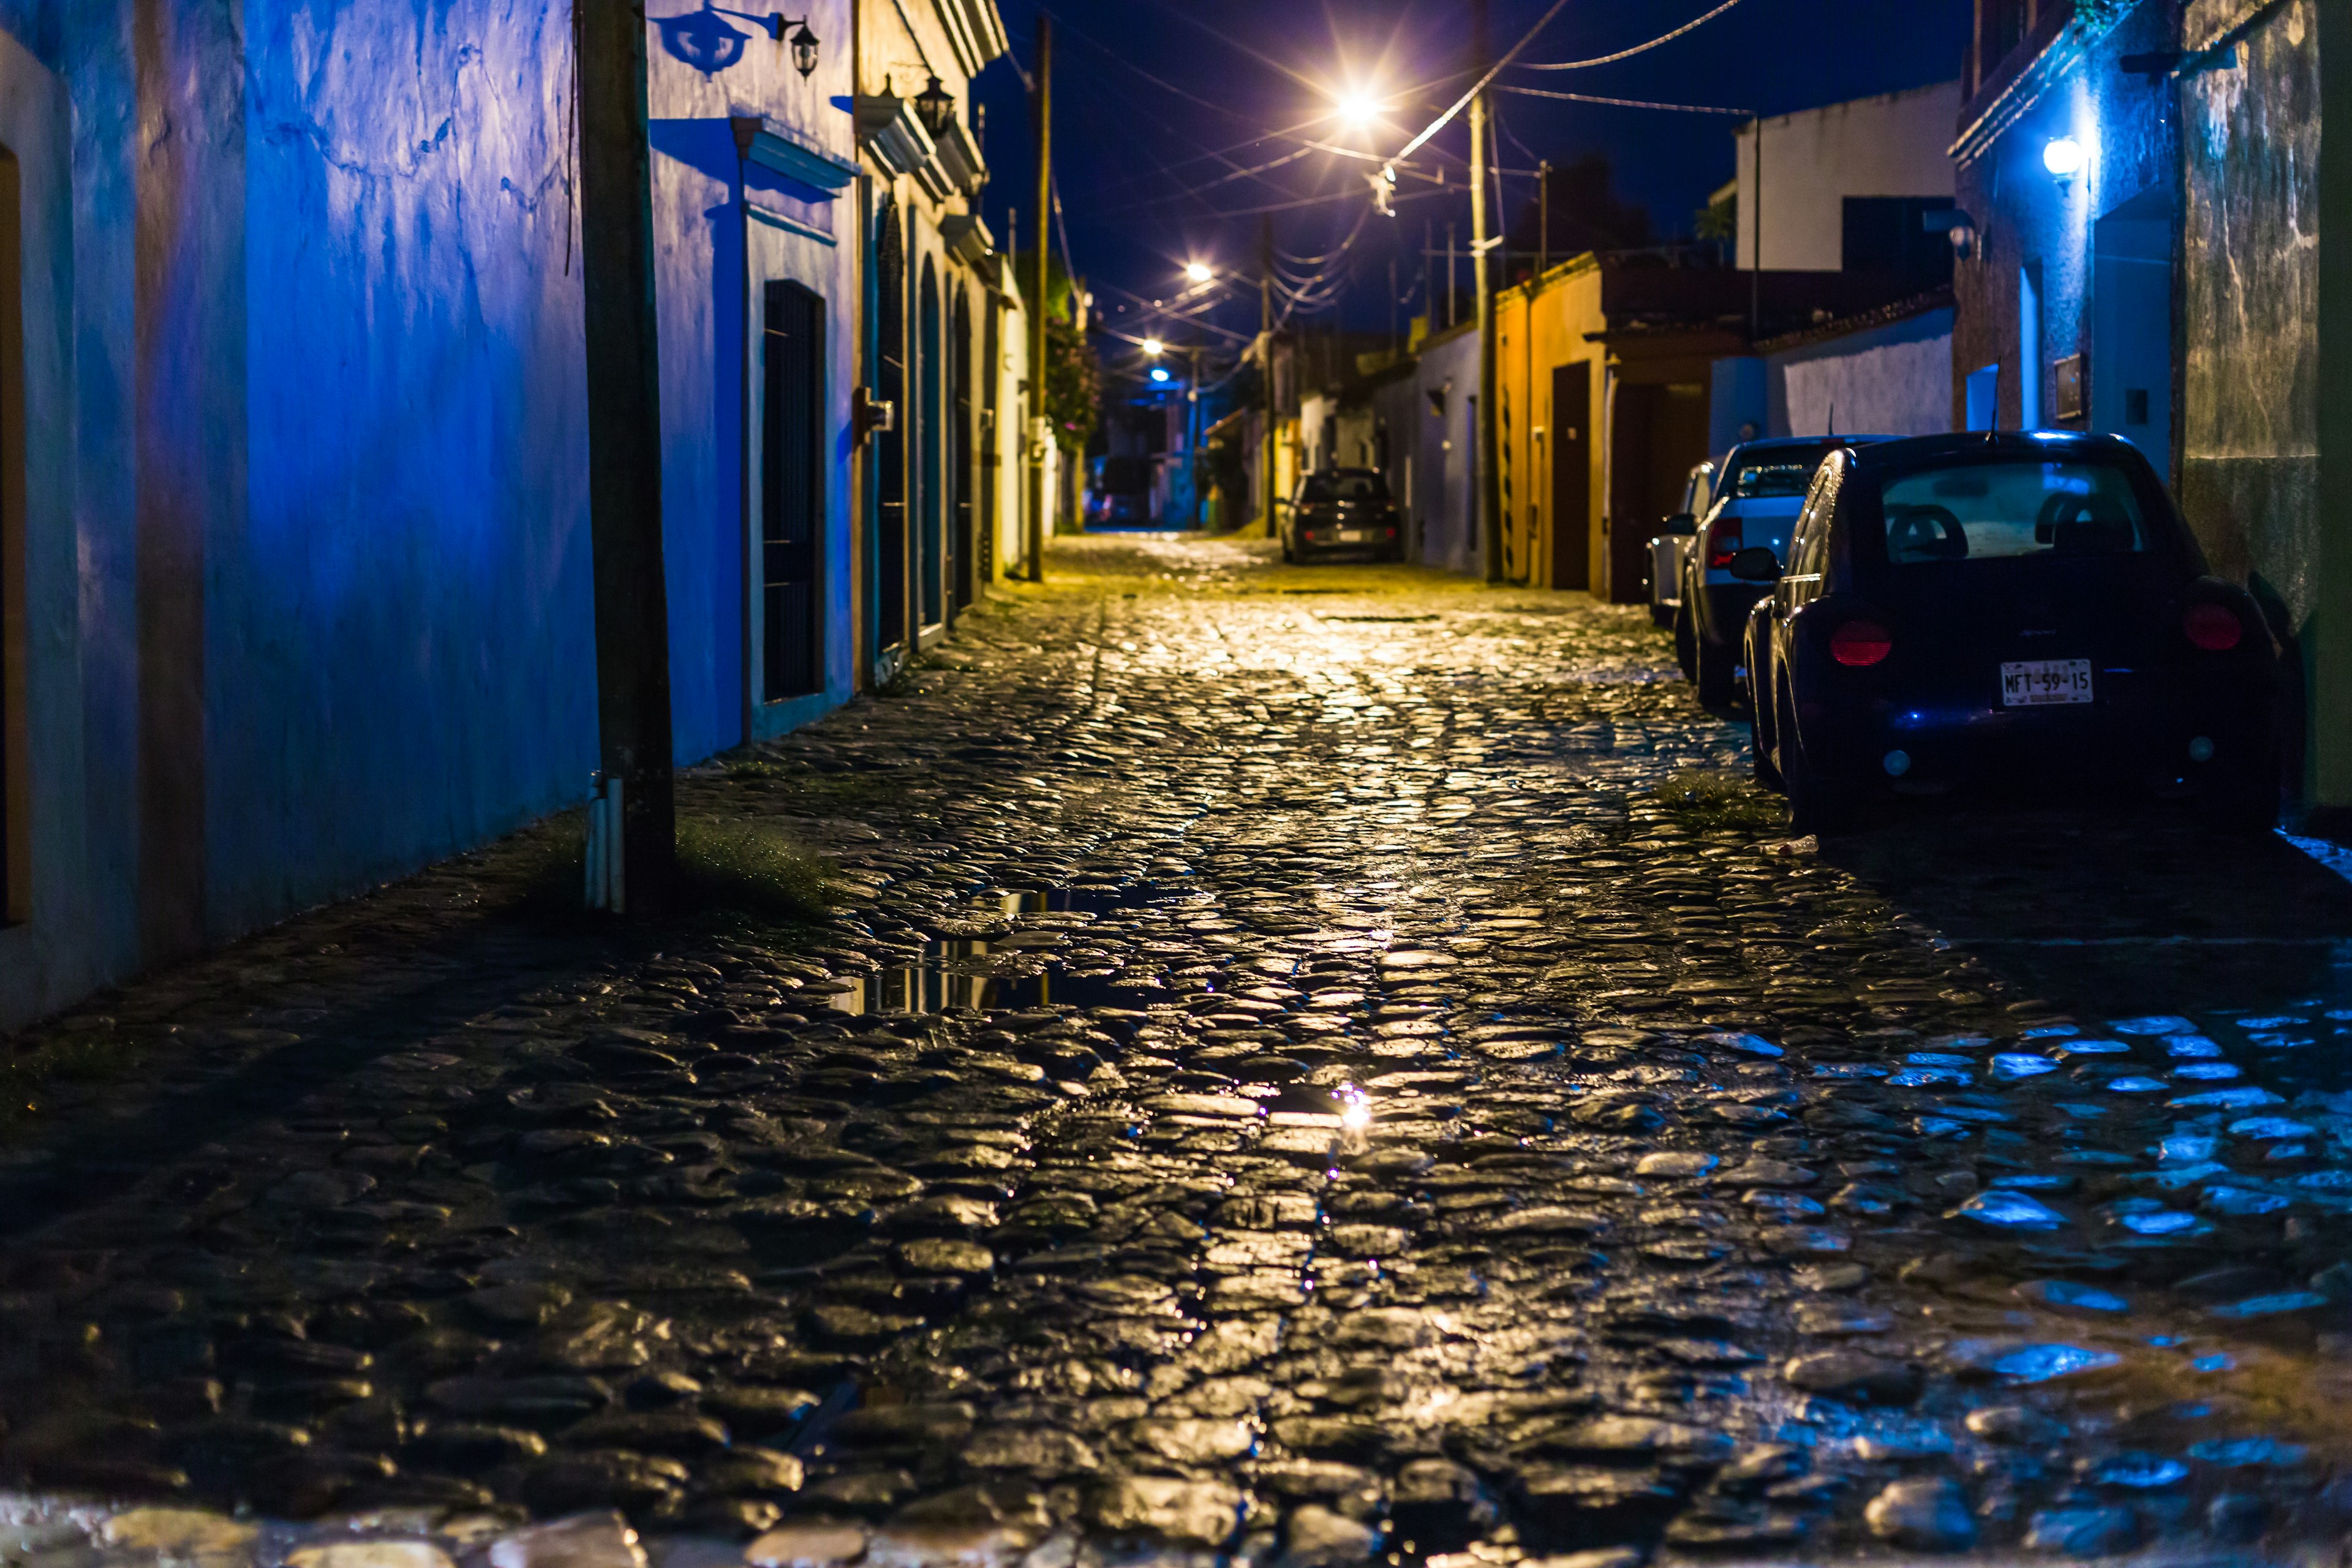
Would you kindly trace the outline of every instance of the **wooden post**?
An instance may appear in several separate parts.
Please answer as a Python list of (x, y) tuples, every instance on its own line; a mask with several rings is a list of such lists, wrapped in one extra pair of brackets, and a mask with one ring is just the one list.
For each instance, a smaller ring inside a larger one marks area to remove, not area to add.
[(1034, 107), (1038, 182), (1034, 254), (1030, 367), (1033, 390), (1030, 466), (1031, 504), (1027, 530), (1029, 582), (1041, 584), (1045, 580), (1046, 452), (1045, 443), (1054, 439), (1048, 412), (1048, 293), (1052, 199), (1052, 109), (1053, 19), (1042, 11), (1037, 17), (1038, 58)]
[(590, 499), (601, 752), (604, 775), (623, 786), (622, 859), (630, 912), (656, 912), (665, 905), (676, 869), (673, 740), (663, 540), (661, 426), (647, 130), (646, 24), (642, 0), (581, 0), (576, 31)]

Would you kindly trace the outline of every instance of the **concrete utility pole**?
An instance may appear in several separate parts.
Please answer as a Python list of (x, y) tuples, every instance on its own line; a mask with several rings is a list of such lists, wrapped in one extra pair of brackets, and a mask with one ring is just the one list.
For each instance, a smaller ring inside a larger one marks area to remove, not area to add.
[[(1480, 394), (1476, 429), (1477, 480), (1473, 504), (1479, 520), (1484, 550), (1486, 580), (1493, 584), (1503, 581), (1504, 572), (1498, 464), (1498, 425), (1495, 405), (1497, 384), (1496, 314), (1489, 274), (1489, 245), (1486, 182), (1489, 113), (1487, 94), (1482, 90), (1472, 100), (1469, 123), (1472, 144), (1472, 210), (1474, 235), (1474, 273), (1480, 351)], [(1488, 0), (1473, 0), (1473, 72), (1482, 77), (1489, 68)]]
[(663, 540), (661, 418), (649, 173), (645, 19), (642, 4), (603, 0), (580, 8), (577, 60), (590, 500), (601, 758), (605, 787), (621, 786), (619, 855), (629, 911), (659, 911), (674, 884), (676, 858), (672, 713)]
[(1539, 280), (1549, 269), (1549, 204), (1550, 166), (1548, 160), (1540, 160), (1538, 165), (1538, 266), (1536, 276)]
[(1028, 581), (1045, 582), (1047, 443), (1054, 439), (1048, 409), (1048, 259), (1052, 203), (1052, 103), (1053, 23), (1051, 16), (1041, 12), (1037, 19), (1038, 48), (1034, 111), (1038, 192), (1033, 270), (1034, 289), (1030, 324), (1030, 367), (1033, 394), (1029, 489), (1031, 498), (1027, 528)]
[(1261, 496), (1267, 537), (1279, 537), (1276, 511), (1279, 498), (1276, 468), (1278, 406), (1276, 387), (1273, 281), (1276, 258), (1271, 216), (1262, 214), (1260, 240), (1263, 394), (1265, 418), (1261, 457)]

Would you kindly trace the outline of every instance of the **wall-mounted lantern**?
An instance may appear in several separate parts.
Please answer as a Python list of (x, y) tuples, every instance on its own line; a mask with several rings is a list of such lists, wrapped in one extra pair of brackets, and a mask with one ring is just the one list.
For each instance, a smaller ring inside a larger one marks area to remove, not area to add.
[(2083, 172), (2088, 162), (2088, 155), (2083, 144), (2071, 136), (2060, 136), (2051, 140), (2043, 149), (2042, 161), (2047, 171), (2063, 183), (2069, 182)]
[(774, 12), (764, 16), (714, 8), (721, 14), (757, 23), (768, 30), (774, 40), (784, 43), (786, 28), (796, 28), (789, 42), (793, 64), (803, 79), (812, 76), (819, 62), (820, 41), (808, 26), (808, 18), (792, 19)]
[(927, 89), (914, 98), (913, 104), (923, 124), (935, 140), (946, 134), (956, 110), (956, 101), (945, 89), (940, 77), (931, 75)]

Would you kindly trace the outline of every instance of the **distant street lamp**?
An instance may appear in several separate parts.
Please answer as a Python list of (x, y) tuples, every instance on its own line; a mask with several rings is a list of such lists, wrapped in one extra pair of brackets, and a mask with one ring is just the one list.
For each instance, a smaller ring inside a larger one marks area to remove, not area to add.
[(1207, 264), (1198, 261), (1187, 262), (1184, 270), (1185, 278), (1193, 284), (1204, 284), (1213, 279), (1213, 271)]
[(946, 92), (940, 77), (932, 75), (926, 90), (913, 99), (914, 105), (922, 122), (934, 138), (944, 135), (953, 119), (956, 107), (955, 100)]
[(1162, 341), (1156, 338), (1146, 338), (1141, 342), (1140, 347), (1147, 355), (1157, 358), (1164, 352), (1165, 345)]
[(1366, 93), (1352, 90), (1340, 96), (1337, 105), (1339, 117), (1350, 129), (1360, 131), (1370, 128), (1381, 117), (1381, 106)]

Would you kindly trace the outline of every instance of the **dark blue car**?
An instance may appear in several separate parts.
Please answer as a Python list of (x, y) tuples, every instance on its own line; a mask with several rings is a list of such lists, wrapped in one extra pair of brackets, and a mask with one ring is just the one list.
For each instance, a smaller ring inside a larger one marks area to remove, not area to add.
[(2093, 780), (2118, 781), (2194, 802), (2216, 826), (2255, 831), (2274, 826), (2279, 798), (2275, 643), (2246, 590), (2213, 576), (2158, 477), (2131, 445), (2114, 437), (2010, 433), (1928, 437), (1832, 451), (1813, 477), (1782, 563), (1770, 549), (1743, 550), (1731, 570), (1769, 588), (1746, 627), (1754, 751), (1759, 775), (1788, 793), (1800, 833), (1837, 830), (1873, 797), (1937, 793), (1979, 784), (2037, 795)]

